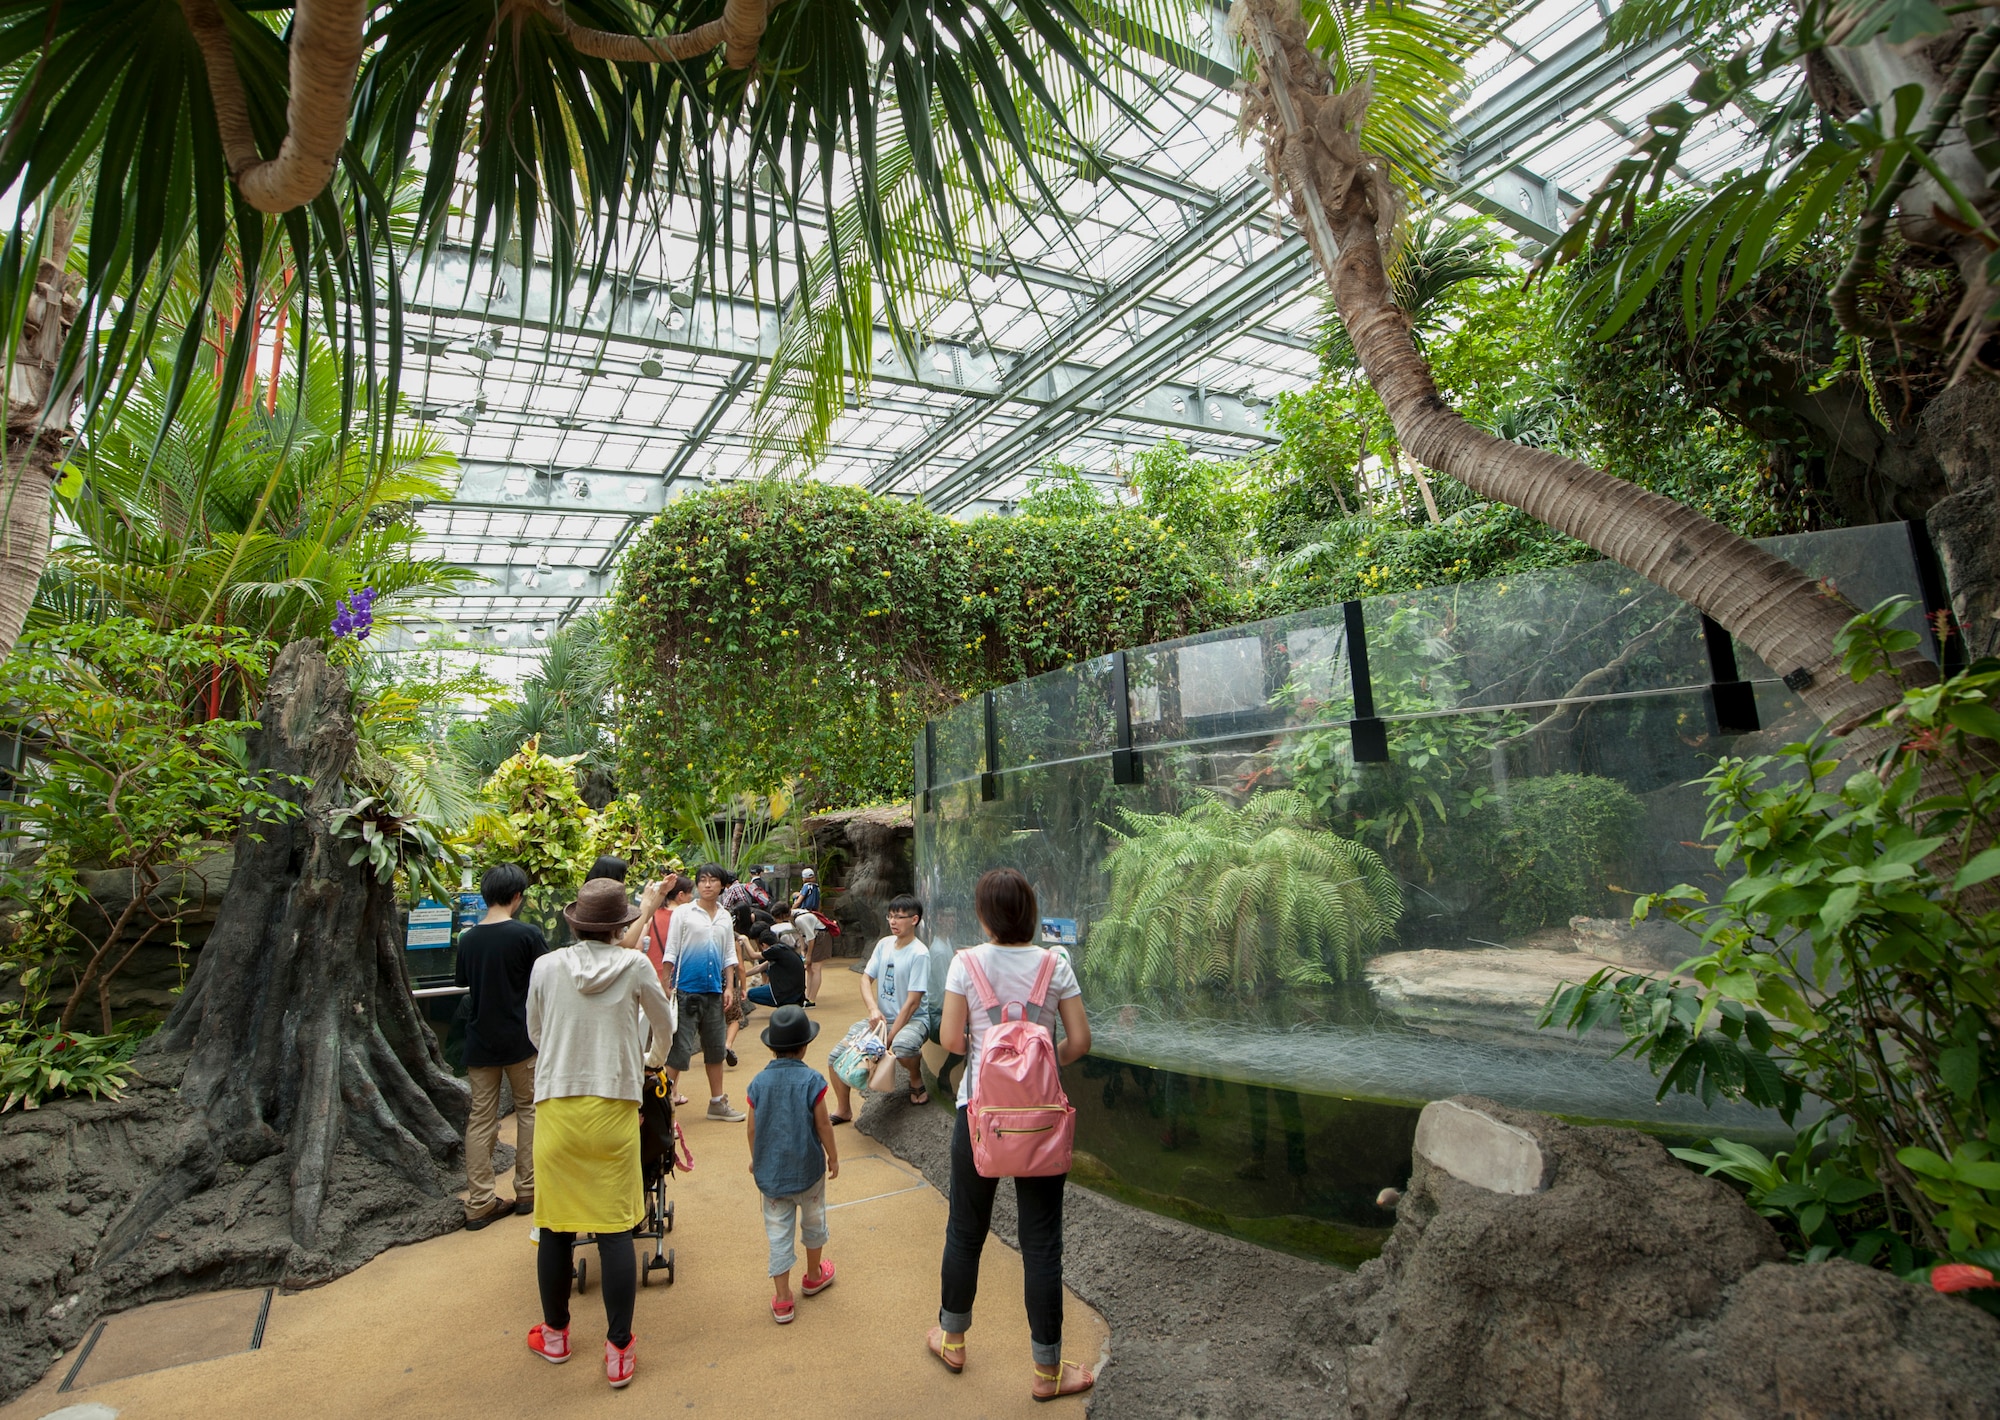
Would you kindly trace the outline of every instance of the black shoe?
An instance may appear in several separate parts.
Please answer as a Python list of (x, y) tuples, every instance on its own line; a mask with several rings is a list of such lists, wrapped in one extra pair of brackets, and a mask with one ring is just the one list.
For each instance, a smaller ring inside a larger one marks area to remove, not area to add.
[(732, 1050), (725, 1050), (725, 1062), (728, 1067), (733, 1068), (739, 1064), (737, 1054)]
[(516, 1200), (496, 1197), (492, 1204), (480, 1214), (467, 1214), (464, 1226), (469, 1231), (481, 1230), (502, 1218), (513, 1215)]
[(802, 1006), (806, 1008), (816, 1008), (816, 1002), (810, 999), (802, 1001)]

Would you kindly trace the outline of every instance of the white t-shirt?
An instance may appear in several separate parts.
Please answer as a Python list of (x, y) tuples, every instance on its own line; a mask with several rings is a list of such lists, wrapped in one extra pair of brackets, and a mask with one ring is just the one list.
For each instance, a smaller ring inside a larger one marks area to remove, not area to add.
[[(963, 950), (953, 957), (945, 983), (945, 992), (964, 995), (968, 1009), (968, 1057), (960, 1077), (956, 1104), (968, 1105), (981, 1059), (984, 1036), (992, 1020), (982, 1007), (965, 961), (968, 955), (977, 952), (979, 964), (1001, 1006), (1011, 1002), (1025, 1002), (1032, 991), (1046, 950), (1038, 947), (1003, 947), (988, 943)], [(1050, 1006), (1081, 995), (1080, 987), (1066, 953), (1058, 951), (1047, 1000)]]
[(912, 992), (927, 993), (929, 989), (929, 955), (925, 943), (914, 938), (908, 947), (898, 948), (893, 934), (879, 940), (864, 970), (864, 975), (876, 983), (878, 1008), (889, 1021), (893, 1022), (900, 1011), (906, 996)]

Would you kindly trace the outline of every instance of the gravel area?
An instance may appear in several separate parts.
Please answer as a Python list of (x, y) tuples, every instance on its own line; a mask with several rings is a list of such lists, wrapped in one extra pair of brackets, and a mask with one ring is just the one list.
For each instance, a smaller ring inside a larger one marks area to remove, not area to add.
[[(1352, 1276), (1339, 1268), (1267, 1250), (1129, 1206), (1071, 1183), (1065, 1203), (1065, 1278), (1072, 1290), (1104, 1315), (1111, 1327), (1110, 1361), (1100, 1378), (1090, 1414), (1098, 1420), (1226, 1420), (1328, 1414), (1344, 1403), (1344, 1388), (1337, 1378), (1312, 1364), (1298, 1337), (1298, 1320), (1323, 1305), (1330, 1290)], [(899, 1097), (870, 1097), (857, 1126), (922, 1171), (939, 1190), (948, 1190), (950, 1113), (938, 1106), (912, 1107)], [(1011, 1189), (1000, 1189), (993, 1232), (1008, 1245), (1015, 1246), (1015, 1213)], [(1019, 1305), (1008, 1298), (988, 1300), (987, 1305)]]

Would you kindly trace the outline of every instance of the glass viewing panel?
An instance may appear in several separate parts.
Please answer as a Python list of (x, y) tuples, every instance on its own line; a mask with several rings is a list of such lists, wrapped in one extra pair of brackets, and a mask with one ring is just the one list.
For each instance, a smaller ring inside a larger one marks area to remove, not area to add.
[[(1658, 1104), (1646, 1069), (1611, 1057), (1619, 1039), (1535, 1030), (1535, 1016), (1554, 988), (1608, 966), (1667, 971), (1694, 952), (1694, 938), (1668, 923), (1629, 924), (1633, 896), (1680, 882), (1724, 886), (1701, 840), (1705, 798), (1697, 781), (1720, 756), (1768, 753), (1811, 732), (1813, 719), (1767, 668), (1739, 649), (1761, 729), (1719, 734), (1700, 617), (1624, 568), (1602, 562), (1361, 602), (1376, 713), (1386, 722), (1387, 761), (1355, 758), (1346, 609), (1337, 605), (1125, 653), (1136, 783), (1113, 782), (1115, 657), (1105, 657), (996, 691), (999, 770), (985, 799), (985, 702), (978, 698), (938, 719), (931, 811), (916, 814), (915, 866), (939, 978), (952, 952), (980, 940), (971, 891), (981, 871), (1006, 864), (1026, 872), (1059, 932), (1071, 925), (1095, 1046), (1067, 1075), (1079, 1113), (1080, 1182), (1271, 1245), (1352, 1261), (1376, 1249), (1390, 1219), (1371, 1200), (1406, 1177), (1416, 1107), (1452, 1093), (1687, 1136), (1780, 1137), (1775, 1115), (1673, 1095)], [(1776, 549), (1865, 607), (1895, 593), (1921, 599), (1911, 538), (1902, 524), (1775, 539)]]

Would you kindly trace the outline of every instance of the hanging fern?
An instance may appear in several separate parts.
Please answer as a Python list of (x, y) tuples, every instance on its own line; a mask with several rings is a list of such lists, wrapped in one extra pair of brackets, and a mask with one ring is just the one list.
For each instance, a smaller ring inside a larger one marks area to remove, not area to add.
[(1120, 809), (1129, 831), (1110, 830), (1120, 840), (1104, 862), (1111, 881), (1110, 912), (1093, 926), (1082, 960), (1090, 975), (1137, 987), (1226, 985), (1245, 992), (1273, 981), (1292, 986), (1328, 984), (1357, 976), (1365, 959), (1387, 936), (1403, 910), (1399, 887), (1376, 852), (1318, 827), (1308, 800), (1295, 790), (1262, 793), (1239, 808), (1209, 790), (1183, 814), (1148, 815)]

